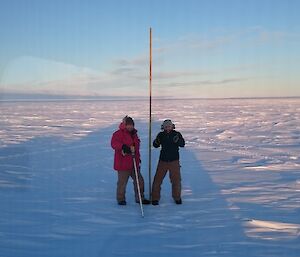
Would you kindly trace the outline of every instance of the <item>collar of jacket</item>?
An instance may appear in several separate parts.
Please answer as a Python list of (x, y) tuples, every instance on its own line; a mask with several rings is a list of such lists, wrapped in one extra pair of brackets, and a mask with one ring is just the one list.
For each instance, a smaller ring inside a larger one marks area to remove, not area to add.
[(130, 133), (130, 132), (126, 130), (126, 126), (125, 126), (124, 122), (121, 122), (119, 126), (119, 129), (126, 133), (133, 134), (131, 135), (137, 134), (138, 131), (134, 128), (133, 131), (133, 133)]

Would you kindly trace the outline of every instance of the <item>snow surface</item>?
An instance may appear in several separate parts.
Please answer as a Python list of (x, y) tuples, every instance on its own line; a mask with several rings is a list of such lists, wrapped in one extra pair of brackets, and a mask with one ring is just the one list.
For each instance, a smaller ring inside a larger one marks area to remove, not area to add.
[[(52, 256), (64, 257), (89, 256), (217, 256), (300, 256), (300, 99), (290, 99), (190, 100), (156, 100), (153, 104), (153, 138), (159, 130), (161, 121), (166, 118), (172, 118), (187, 141), (186, 148), (181, 150), (181, 157), (183, 184), (183, 205), (177, 207), (171, 199), (169, 178), (164, 179), (161, 204), (157, 206), (144, 206), (145, 218), (141, 218), (139, 207), (134, 201), (132, 183), (128, 183), (127, 196), (128, 206), (118, 206), (115, 201), (116, 175), (112, 168), (113, 152), (110, 146), (111, 135), (124, 115), (129, 114), (135, 118), (142, 142), (142, 172), (146, 181), (146, 196), (148, 192), (147, 160), (148, 120), (147, 101), (65, 101), (33, 102), (2, 102), (0, 112), (0, 257), (31, 257)], [(153, 176), (158, 158), (159, 150), (153, 149)]]

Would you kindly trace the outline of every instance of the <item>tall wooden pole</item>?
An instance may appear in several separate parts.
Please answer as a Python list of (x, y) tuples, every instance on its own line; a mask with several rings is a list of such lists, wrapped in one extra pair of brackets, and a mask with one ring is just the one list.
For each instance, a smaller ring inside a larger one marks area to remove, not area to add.
[(152, 192), (151, 188), (152, 184), (151, 179), (151, 158), (152, 138), (151, 139), (152, 135), (152, 29), (150, 26), (150, 45), (149, 71), (149, 154), (148, 158), (149, 162), (149, 197), (150, 201), (152, 197)]

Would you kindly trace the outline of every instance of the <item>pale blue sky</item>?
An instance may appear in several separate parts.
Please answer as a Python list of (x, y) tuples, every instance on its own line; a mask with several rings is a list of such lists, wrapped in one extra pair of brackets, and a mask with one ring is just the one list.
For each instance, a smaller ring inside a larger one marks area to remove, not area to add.
[(300, 46), (300, 20), (299, 16), (300, 2), (296, 0), (227, 1), (223, 0), (200, 1), (139, 1), (121, 0), (117, 1), (35, 0), (1, 0), (0, 19), (0, 88), (2, 92), (16, 92), (89, 95), (123, 95), (146, 96), (148, 91), (148, 53), (149, 27), (153, 27), (153, 90), (155, 96), (194, 97), (225, 97), (300, 96), (299, 76)]

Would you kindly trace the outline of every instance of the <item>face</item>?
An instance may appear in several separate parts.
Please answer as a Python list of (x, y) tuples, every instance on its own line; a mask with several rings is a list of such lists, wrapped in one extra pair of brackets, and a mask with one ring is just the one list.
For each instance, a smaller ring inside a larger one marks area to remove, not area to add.
[(172, 125), (168, 125), (164, 127), (165, 131), (168, 133), (169, 133), (173, 130), (173, 126)]
[(134, 128), (133, 124), (126, 124), (126, 126), (125, 126), (127, 131), (131, 132), (131, 130), (132, 132)]

